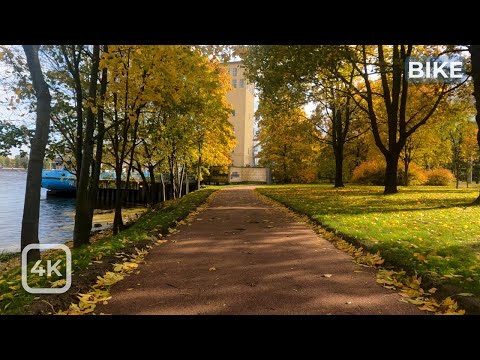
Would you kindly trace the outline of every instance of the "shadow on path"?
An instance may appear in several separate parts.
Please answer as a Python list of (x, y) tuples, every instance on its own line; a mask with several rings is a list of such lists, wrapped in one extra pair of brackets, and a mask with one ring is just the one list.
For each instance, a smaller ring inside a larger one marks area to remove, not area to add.
[(399, 295), (376, 284), (375, 270), (354, 264), (349, 255), (337, 249), (328, 241), (318, 237), (313, 230), (256, 196), (252, 187), (235, 187), (218, 191), (209, 206), (195, 217), (191, 225), (180, 225), (177, 232), (168, 238), (175, 241), (154, 247), (146, 258), (146, 263), (139, 266), (140, 273), (126, 278), (111, 288), (112, 300), (106, 305), (98, 305), (96, 311), (111, 314), (424, 314), (413, 305), (399, 302)]

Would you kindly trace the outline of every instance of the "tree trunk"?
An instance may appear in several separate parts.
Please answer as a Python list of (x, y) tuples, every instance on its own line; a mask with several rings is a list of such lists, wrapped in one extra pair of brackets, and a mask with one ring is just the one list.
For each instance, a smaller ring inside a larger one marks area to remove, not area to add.
[[(76, 45), (71, 45), (72, 49), (73, 64), (68, 54), (66, 45), (61, 45), (61, 49), (63, 54), (64, 59), (74, 80), (75, 97), (76, 121), (75, 157), (76, 163), (76, 175), (79, 176), (81, 169), (82, 161), (83, 139), (83, 92), (79, 69), (81, 45), (79, 50), (78, 59), (76, 53)], [(77, 182), (77, 190), (78, 188), (78, 180)]]
[(120, 161), (120, 165), (117, 165), (116, 170), (116, 182), (115, 180), (116, 188), (116, 193), (114, 209), (114, 213), (113, 234), (116, 235), (123, 227), (123, 222), (121, 210), (123, 195), (122, 182), (121, 178), (122, 174), (122, 164)]
[(154, 170), (154, 166), (149, 165), (148, 167), (150, 182), (150, 195), (149, 203), (153, 205), (157, 200), (158, 196), (158, 187), (155, 178)]
[(185, 167), (183, 164), (182, 169), (179, 175), (179, 179), (178, 194), (178, 198), (181, 198), (183, 195), (182, 196), (183, 190), (184, 177), (185, 171)]
[(197, 173), (197, 190), (201, 189), (200, 188), (201, 178), (201, 167), (202, 159), (201, 154), (199, 157)]
[(89, 91), (89, 99), (92, 104), (87, 110), (87, 114), (82, 162), (82, 166), (78, 178), (78, 185), (76, 201), (76, 207), (74, 231), (74, 247), (78, 247), (84, 244), (88, 244), (91, 230), (90, 207), (90, 164), (93, 159), (93, 154), (94, 140), (93, 138), (95, 126), (95, 115), (91, 108), (96, 106), (97, 87), (99, 63), (99, 55), (100, 49), (99, 45), (94, 45), (93, 50), (93, 58), (90, 78)]
[[(92, 173), (90, 188), (90, 208), (89, 223), (91, 228), (93, 224), (93, 214), (96, 203), (98, 193), (99, 183), (103, 153), (103, 147), (105, 126), (104, 121), (104, 103), (107, 86), (107, 69), (103, 67), (102, 72), (100, 95), (100, 105), (97, 111), (98, 115), (97, 128), (96, 151), (94, 165)], [(104, 44), (104, 52), (108, 52), (108, 47)]]
[(337, 188), (344, 187), (343, 178), (343, 143), (339, 142), (337, 146), (334, 150), (335, 162), (335, 186), (333, 187)]
[[(83, 142), (83, 97), (80, 79), (78, 75), (78, 81), (76, 76), (75, 78), (76, 98), (77, 124), (76, 135), (76, 146), (77, 148), (75, 153), (76, 161), (76, 171), (77, 175), (80, 174), (82, 163), (83, 158), (82, 154)], [(77, 186), (78, 188), (78, 181)]]
[[(39, 244), (38, 233), (40, 204), (42, 171), (46, 145), (47, 145), (50, 124), (51, 102), (51, 97), (47, 83), (45, 81), (38, 56), (39, 46), (31, 45), (24, 45), (23, 48), (27, 59), (27, 63), (31, 77), (37, 100), (36, 115), (36, 126), (34, 135), (31, 141), (31, 146), (28, 166), (24, 204), (21, 233), (21, 247), (22, 251), (28, 244)], [(27, 260), (32, 261), (40, 259), (40, 254), (39, 250), (30, 250), (27, 255)]]
[(404, 186), (408, 186), (409, 184), (409, 161), (407, 157), (405, 157), (404, 162)]
[(456, 168), (455, 173), (456, 171), (456, 189), (459, 189), (459, 168), (457, 164)]
[(468, 161), (467, 176), (467, 188), (469, 187), (469, 183), (470, 185), (473, 181), (473, 161), (469, 160), (471, 161)]
[(171, 195), (171, 199), (175, 199), (176, 197), (175, 182), (176, 184), (175, 178), (174, 167), (174, 163), (173, 158), (171, 161), (170, 159), (170, 164), (169, 168), (170, 174)]
[(134, 153), (135, 151), (136, 146), (138, 129), (139, 123), (140, 109), (137, 109), (136, 116), (136, 120), (134, 125), (132, 146), (130, 154), (130, 159), (128, 164), (127, 173), (126, 184), (124, 188), (129, 189), (131, 173), (133, 166)]
[[(475, 102), (476, 112), (476, 117), (475, 117), (478, 128), (477, 135), (477, 142), (480, 148), (480, 45), (471, 45), (470, 48), (471, 60), (472, 66), (471, 75), (473, 79), (474, 91)], [(476, 204), (480, 204), (480, 194), (475, 201)]]
[(399, 156), (394, 154), (387, 157), (386, 156), (386, 160), (385, 185), (384, 194), (393, 194), (398, 192), (397, 185), (397, 178), (398, 160)]
[(166, 200), (166, 193), (165, 182), (163, 177), (163, 173), (160, 173), (160, 176), (162, 188), (162, 202), (165, 202)]

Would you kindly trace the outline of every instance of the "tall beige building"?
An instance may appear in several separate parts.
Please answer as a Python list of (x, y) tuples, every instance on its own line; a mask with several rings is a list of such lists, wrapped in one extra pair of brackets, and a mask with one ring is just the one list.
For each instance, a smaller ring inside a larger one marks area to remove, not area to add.
[(254, 84), (248, 83), (244, 75), (244, 69), (241, 61), (227, 63), (227, 65), (233, 89), (227, 93), (227, 100), (232, 106), (234, 111), (228, 120), (234, 125), (234, 131), (237, 143), (235, 149), (231, 155), (232, 161), (232, 165), (237, 167), (254, 166), (253, 146), (254, 138)]

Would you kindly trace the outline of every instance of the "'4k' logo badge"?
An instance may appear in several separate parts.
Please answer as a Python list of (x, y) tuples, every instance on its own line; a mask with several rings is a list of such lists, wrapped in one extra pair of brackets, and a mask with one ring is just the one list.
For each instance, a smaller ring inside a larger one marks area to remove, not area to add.
[[(22, 254), (22, 286), (27, 292), (35, 294), (60, 294), (68, 291), (71, 285), (71, 253), (69, 248), (63, 244), (30, 244), (23, 249)], [(27, 263), (27, 255), (29, 251), (35, 249), (41, 250), (54, 249), (61, 250), (52, 253), (53, 260), (44, 255), (41, 260), (37, 260), (33, 265)], [(59, 279), (64, 286), (60, 288), (46, 287), (40, 287), (34, 286), (45, 276), (47, 280)], [(65, 259), (62, 255), (60, 251), (65, 252)]]

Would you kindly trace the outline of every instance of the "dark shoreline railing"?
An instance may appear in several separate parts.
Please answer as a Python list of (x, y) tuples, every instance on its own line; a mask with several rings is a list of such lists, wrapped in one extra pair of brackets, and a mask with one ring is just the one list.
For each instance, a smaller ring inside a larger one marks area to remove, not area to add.
[[(157, 183), (153, 191), (150, 191), (150, 198), (148, 193), (149, 189), (143, 182), (138, 182), (134, 181), (129, 184), (129, 189), (123, 189), (123, 205), (139, 205), (156, 204), (162, 202), (164, 198), (169, 201), (172, 197), (172, 188), (170, 184), (165, 184), (165, 188), (160, 184)], [(114, 180), (100, 180), (97, 196), (97, 200), (95, 208), (100, 209), (111, 209), (116, 201), (117, 191), (115, 187)], [(46, 196), (71, 197), (75, 197), (75, 192), (68, 193), (62, 192), (48, 191)], [(197, 183), (190, 182), (188, 189), (189, 193), (197, 189)], [(183, 184), (182, 189), (182, 195), (186, 195), (186, 184)], [(121, 185), (125, 186), (124, 181)]]

